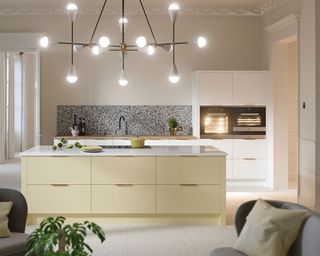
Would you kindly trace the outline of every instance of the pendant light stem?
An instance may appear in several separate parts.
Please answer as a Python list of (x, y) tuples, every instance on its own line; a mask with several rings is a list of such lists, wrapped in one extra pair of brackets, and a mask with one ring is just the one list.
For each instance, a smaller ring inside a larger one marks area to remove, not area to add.
[(108, 0), (105, 0), (103, 6), (101, 10), (97, 21), (93, 32), (90, 40), (90, 44), (92, 44), (93, 40), (94, 37), (99, 24), (103, 13)]
[(173, 63), (175, 66), (175, 22), (173, 22), (173, 50), (172, 48), (173, 52)]
[(122, 43), (125, 43), (125, 31), (124, 33), (125, 25), (125, 0), (122, 0)]
[(122, 53), (122, 70), (125, 70), (125, 55), (126, 54)]
[(71, 25), (71, 63), (73, 66), (74, 62), (74, 48), (73, 50), (74, 46), (74, 23), (72, 20)]

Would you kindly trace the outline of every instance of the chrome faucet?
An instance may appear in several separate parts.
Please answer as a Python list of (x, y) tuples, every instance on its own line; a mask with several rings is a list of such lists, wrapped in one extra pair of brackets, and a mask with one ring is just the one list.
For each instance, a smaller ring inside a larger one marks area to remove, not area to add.
[(123, 116), (122, 115), (119, 119), (119, 130), (123, 129), (122, 128), (122, 124), (121, 126), (122, 123), (122, 119), (125, 123), (125, 117)]

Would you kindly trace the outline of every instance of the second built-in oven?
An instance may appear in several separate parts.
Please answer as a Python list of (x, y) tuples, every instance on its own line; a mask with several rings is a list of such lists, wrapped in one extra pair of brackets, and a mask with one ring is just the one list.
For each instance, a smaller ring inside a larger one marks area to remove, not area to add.
[(232, 131), (233, 135), (237, 136), (238, 135), (265, 135), (266, 131), (266, 112), (265, 107), (251, 107), (247, 106), (249, 107), (237, 107), (233, 108), (232, 121), (233, 125), (232, 126)]

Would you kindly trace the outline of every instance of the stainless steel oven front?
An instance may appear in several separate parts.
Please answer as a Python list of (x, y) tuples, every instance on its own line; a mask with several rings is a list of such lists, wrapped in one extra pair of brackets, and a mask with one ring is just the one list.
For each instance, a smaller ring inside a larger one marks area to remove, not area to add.
[(254, 106), (254, 107), (247, 106), (245, 107), (234, 107), (232, 111), (232, 134), (235, 136), (254, 135), (259, 136), (265, 136), (266, 132), (266, 107), (258, 107)]

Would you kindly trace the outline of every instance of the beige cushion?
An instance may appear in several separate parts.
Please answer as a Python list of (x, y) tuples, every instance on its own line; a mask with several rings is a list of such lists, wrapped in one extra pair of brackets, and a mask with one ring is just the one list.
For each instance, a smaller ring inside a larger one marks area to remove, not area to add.
[(247, 217), (247, 220), (234, 247), (238, 251), (250, 256), (287, 256), (287, 252), (289, 251), (290, 247), (297, 237), (301, 225), (306, 215), (306, 212), (302, 210), (295, 210), (279, 209), (272, 206), (263, 200), (259, 199)]
[(11, 235), (11, 233), (8, 227), (8, 219), (7, 215), (10, 213), (13, 203), (11, 202), (0, 202), (0, 238), (6, 237), (10, 237)]

